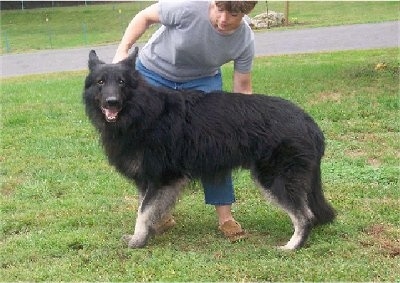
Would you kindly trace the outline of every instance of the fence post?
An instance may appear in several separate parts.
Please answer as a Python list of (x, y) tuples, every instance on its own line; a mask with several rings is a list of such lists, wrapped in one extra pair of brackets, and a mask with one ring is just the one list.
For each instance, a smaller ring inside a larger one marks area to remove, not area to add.
[(122, 10), (120, 9), (118, 10), (120, 21), (120, 25), (122, 32), (123, 35), (124, 33), (124, 28), (122, 16)]
[(87, 45), (88, 45), (88, 41), (87, 30), (87, 25), (88, 24), (84, 23), (82, 25), (83, 30), (84, 44)]
[(50, 49), (54, 48), (53, 47), (52, 42), (52, 37), (51, 30), (49, 22), (49, 19), (47, 15), (46, 16), (46, 23), (48, 35), (50, 45)]
[(11, 50), (8, 38), (7, 32), (5, 31), (3, 31), (4, 40), (6, 51), (6, 53), (10, 53)]
[(288, 26), (289, 24), (289, 1), (286, 1), (285, 4), (285, 25)]

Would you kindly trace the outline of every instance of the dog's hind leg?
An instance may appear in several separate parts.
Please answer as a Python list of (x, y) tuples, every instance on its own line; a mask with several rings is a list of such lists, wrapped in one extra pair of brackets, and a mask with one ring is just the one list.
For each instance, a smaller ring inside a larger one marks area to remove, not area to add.
[(305, 243), (313, 226), (314, 216), (307, 202), (307, 193), (310, 189), (310, 178), (306, 172), (292, 165), (289, 169), (286, 165), (279, 162), (271, 162), (271, 160), (261, 160), (254, 166), (252, 171), (254, 180), (261, 186), (261, 191), (266, 198), (279, 206), (289, 215), (294, 227), (294, 232), (291, 238), (281, 249), (291, 250), (299, 248)]
[(154, 187), (153, 185), (149, 185), (147, 189), (141, 195), (139, 199), (140, 203), (137, 216), (134, 233), (133, 235), (126, 235), (122, 238), (130, 248), (140, 248), (145, 246), (148, 240), (154, 233), (154, 225), (160, 221), (172, 208), (174, 206), (182, 188), (186, 182), (185, 178), (165, 186), (159, 187)]
[(314, 216), (307, 204), (307, 193), (298, 188), (293, 188), (291, 183), (281, 177), (276, 177), (272, 183), (271, 187), (262, 186), (262, 191), (266, 198), (277, 204), (279, 206), (289, 215), (294, 227), (294, 232), (289, 241), (284, 245), (280, 247), (281, 249), (292, 250), (299, 248), (304, 245), (311, 231)]

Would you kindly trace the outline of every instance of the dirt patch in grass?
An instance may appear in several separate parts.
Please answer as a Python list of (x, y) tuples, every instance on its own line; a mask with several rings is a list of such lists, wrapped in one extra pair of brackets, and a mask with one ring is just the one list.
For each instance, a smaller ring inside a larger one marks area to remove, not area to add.
[(138, 197), (133, 195), (125, 195), (124, 198), (124, 205), (125, 205), (127, 210), (129, 210), (136, 211), (138, 208)]
[(14, 194), (15, 192), (17, 187), (23, 183), (23, 180), (14, 178), (9, 178), (9, 180), (2, 180), (4, 181), (0, 186), (0, 195), (5, 196), (3, 197), (15, 195)]
[[(345, 155), (351, 158), (361, 158), (369, 156), (367, 155), (369, 154), (365, 151), (361, 149), (354, 149), (352, 150), (348, 149), (350, 150), (345, 150)], [(382, 163), (382, 161), (377, 158), (373, 157), (368, 157), (367, 161), (366, 159), (367, 164), (377, 169), (377, 168), (381, 167)]]
[(400, 255), (400, 239), (395, 236), (399, 234), (399, 230), (393, 227), (386, 224), (374, 224), (365, 228), (363, 231), (364, 235), (366, 235), (366, 239), (361, 241), (361, 245), (367, 247), (374, 247), (378, 248), (379, 252), (387, 255), (390, 257), (396, 257)]
[(373, 168), (377, 168), (381, 167), (382, 163), (379, 159), (375, 158), (368, 158), (368, 164), (372, 166)]
[(322, 92), (315, 95), (314, 98), (309, 101), (309, 105), (316, 105), (321, 103), (332, 102), (338, 103), (342, 101), (342, 94), (339, 92)]

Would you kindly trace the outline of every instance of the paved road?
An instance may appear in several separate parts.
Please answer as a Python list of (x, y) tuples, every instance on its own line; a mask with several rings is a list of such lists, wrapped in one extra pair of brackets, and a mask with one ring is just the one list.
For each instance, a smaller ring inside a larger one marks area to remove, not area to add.
[[(313, 28), (298, 30), (255, 32), (256, 52), (256, 56), (262, 56), (288, 54), (320, 52), (343, 50), (366, 49), (392, 47), (400, 47), (400, 21), (394, 21), (375, 24), (363, 24), (329, 27)], [(0, 57), (2, 66), (0, 75), (4, 78), (14, 76), (76, 70), (83, 70), (87, 68), (87, 62), (89, 50), (94, 48), (101, 59), (107, 62), (111, 62), (113, 56), (117, 46), (115, 45), (102, 46), (57, 50), (49, 50), (32, 53), (16, 54), (7, 54)]]

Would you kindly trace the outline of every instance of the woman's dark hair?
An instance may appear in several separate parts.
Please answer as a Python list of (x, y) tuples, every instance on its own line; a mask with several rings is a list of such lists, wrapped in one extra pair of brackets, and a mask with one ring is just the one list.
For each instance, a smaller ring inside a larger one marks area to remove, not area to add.
[(215, 1), (216, 6), (221, 9), (225, 11), (227, 11), (231, 13), (242, 13), (247, 14), (251, 12), (254, 8), (258, 1)]

